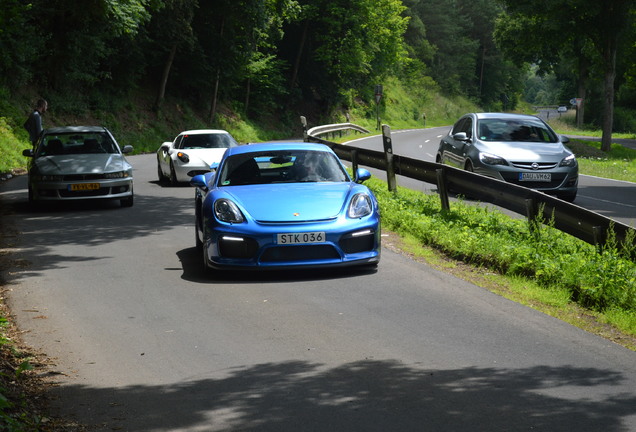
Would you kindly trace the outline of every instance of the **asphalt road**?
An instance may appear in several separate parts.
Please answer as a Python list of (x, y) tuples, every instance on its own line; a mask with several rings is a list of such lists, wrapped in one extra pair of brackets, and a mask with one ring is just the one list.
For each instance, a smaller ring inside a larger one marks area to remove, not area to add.
[(56, 410), (103, 431), (523, 431), (636, 431), (636, 353), (405, 257), (385, 245), (378, 271), (340, 271), (260, 273), (225, 273), (205, 279), (194, 246), (192, 191), (189, 187), (162, 187), (155, 182), (156, 167), (153, 155), (129, 157), (134, 167), (136, 199), (134, 208), (90, 203), (56, 206), (35, 213), (27, 207), (26, 177), (20, 176), (0, 184), (1, 219), (7, 233), (0, 247), (10, 251), (14, 265), (5, 276), (10, 290), (6, 295), (27, 343), (51, 356)]

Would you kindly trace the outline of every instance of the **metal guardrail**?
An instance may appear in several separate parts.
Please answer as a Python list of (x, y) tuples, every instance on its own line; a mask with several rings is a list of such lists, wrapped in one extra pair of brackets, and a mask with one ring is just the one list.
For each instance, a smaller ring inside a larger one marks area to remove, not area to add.
[(390, 191), (395, 189), (395, 174), (437, 185), (443, 209), (449, 209), (448, 190), (480, 201), (487, 202), (525, 216), (531, 221), (547, 221), (556, 228), (588, 243), (599, 246), (604, 245), (613, 233), (618, 243), (636, 247), (636, 230), (630, 226), (568, 202), (538, 191), (441, 164), (415, 159), (393, 154), (390, 144), (390, 128), (388, 136), (384, 133), (385, 153), (361, 148), (355, 148), (321, 139), (309, 133), (316, 128), (307, 131), (305, 141), (323, 143), (332, 148), (339, 158), (352, 162), (355, 171), (358, 165), (362, 165), (386, 171)]
[(352, 130), (355, 132), (364, 133), (369, 133), (369, 130), (357, 125), (350, 123), (345, 123), (325, 125), (314, 127), (308, 130), (306, 129), (307, 125), (305, 117), (301, 117), (301, 121), (303, 125), (303, 137), (305, 141), (308, 141), (308, 137), (317, 137), (323, 135), (332, 135), (339, 134), (341, 137), (344, 132)]

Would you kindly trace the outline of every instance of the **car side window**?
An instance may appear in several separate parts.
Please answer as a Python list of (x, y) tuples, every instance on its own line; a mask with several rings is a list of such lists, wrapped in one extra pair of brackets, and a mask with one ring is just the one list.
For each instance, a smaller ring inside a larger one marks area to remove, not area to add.
[(472, 138), (472, 123), (473, 125), (472, 119), (467, 117), (464, 122), (461, 126), (461, 130), (458, 132), (465, 132), (468, 138)]
[(463, 130), (463, 125), (465, 122), (466, 118), (462, 118), (456, 122), (451, 132), (451, 135), (453, 135), (459, 132), (462, 132)]

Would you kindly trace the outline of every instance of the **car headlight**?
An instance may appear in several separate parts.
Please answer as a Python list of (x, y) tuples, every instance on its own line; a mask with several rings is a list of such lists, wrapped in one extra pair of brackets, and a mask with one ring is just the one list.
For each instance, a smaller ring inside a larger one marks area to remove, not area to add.
[(372, 204), (371, 199), (366, 193), (360, 193), (355, 195), (354, 196), (349, 204), (348, 215), (351, 218), (360, 218), (371, 214), (372, 210)]
[(128, 178), (131, 175), (126, 171), (118, 171), (120, 172), (105, 173), (103, 178), (110, 179)]
[(217, 219), (223, 222), (232, 223), (241, 223), (245, 220), (242, 214), (237, 205), (233, 202), (229, 200), (225, 199), (220, 199), (214, 202), (214, 212)]
[(178, 152), (177, 155), (178, 159), (182, 161), (184, 163), (188, 163), (189, 161), (189, 157), (186, 153), (180, 152)]
[(479, 158), (482, 163), (489, 165), (508, 165), (507, 161), (504, 159), (498, 156), (492, 154), (480, 152), (479, 154)]
[(574, 167), (578, 164), (577, 163), (574, 153), (565, 158), (560, 162), (559, 166), (568, 167)]

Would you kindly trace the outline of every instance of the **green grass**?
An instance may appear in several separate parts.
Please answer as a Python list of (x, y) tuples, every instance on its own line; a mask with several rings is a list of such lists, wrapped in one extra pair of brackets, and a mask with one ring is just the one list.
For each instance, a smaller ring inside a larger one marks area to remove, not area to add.
[(19, 137), (14, 134), (13, 129), (8, 124), (7, 119), (0, 117), (0, 173), (12, 171), (14, 169), (24, 167), (26, 164), (26, 158), (21, 155), (23, 149), (32, 147), (26, 138), (26, 132), (24, 137)]
[[(577, 128), (575, 124), (576, 120), (575, 121), (576, 112), (571, 110), (559, 117), (556, 117), (549, 119), (550, 126), (556, 131), (561, 134), (570, 135), (575, 135), (591, 137), (599, 137), (599, 142), (602, 135), (602, 130), (584, 125), (583, 128)], [(636, 133), (613, 133), (612, 138), (617, 138), (636, 139)]]
[(604, 152), (600, 150), (601, 145), (600, 141), (585, 141), (573, 139), (567, 145), (577, 156), (580, 168), (580, 172), (583, 174), (612, 179), (636, 182), (636, 150), (614, 143), (609, 152)]

